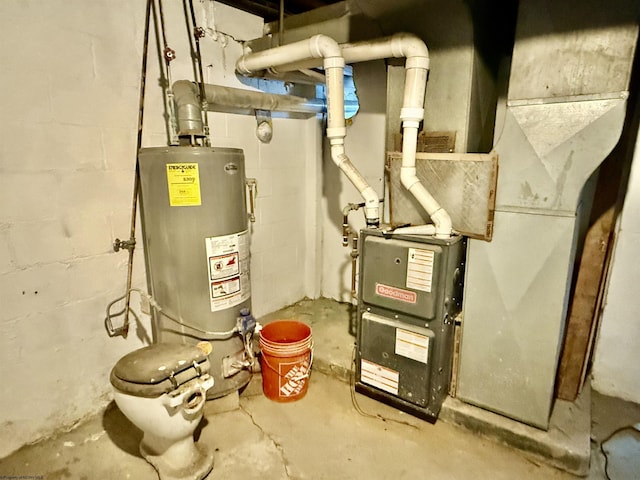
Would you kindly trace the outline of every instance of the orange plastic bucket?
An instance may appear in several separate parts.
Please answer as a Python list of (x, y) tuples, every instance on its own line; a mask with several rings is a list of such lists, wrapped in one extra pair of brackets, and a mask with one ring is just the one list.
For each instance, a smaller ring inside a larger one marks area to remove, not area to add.
[(260, 332), (259, 342), (261, 353), (260, 362), (261, 366), (263, 391), (266, 397), (277, 402), (291, 402), (304, 397), (308, 388), (309, 375), (313, 358), (312, 351), (312, 332), (310, 327), (303, 322), (292, 320), (278, 320), (264, 326)]

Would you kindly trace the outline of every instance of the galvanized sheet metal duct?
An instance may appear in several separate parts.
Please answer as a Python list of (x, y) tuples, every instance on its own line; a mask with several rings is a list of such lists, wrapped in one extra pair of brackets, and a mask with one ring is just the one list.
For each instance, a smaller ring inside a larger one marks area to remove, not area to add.
[(632, 0), (618, 0), (604, 4), (600, 2), (529, 0), (520, 3), (504, 128), (495, 147), (500, 159), (493, 241), (488, 243), (471, 239), (469, 246), (458, 395), (463, 400), (544, 429), (548, 428), (553, 401), (555, 380), (567, 311), (580, 220), (584, 212), (582, 193), (587, 180), (616, 144), (623, 127), (632, 61), (638, 33), (635, 10)]

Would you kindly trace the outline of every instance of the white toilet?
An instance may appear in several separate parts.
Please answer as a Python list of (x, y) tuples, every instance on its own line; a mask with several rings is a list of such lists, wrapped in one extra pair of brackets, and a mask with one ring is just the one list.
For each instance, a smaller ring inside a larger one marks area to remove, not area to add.
[(112, 369), (110, 378), (114, 391), (115, 401), (122, 413), (144, 433), (140, 446), (140, 453), (157, 471), (161, 480), (202, 480), (213, 468), (213, 454), (202, 445), (194, 442), (194, 432), (203, 416), (203, 409), (206, 399), (206, 392), (215, 383), (209, 372), (210, 365), (206, 354), (196, 346), (174, 343), (160, 343), (139, 349), (122, 357)]

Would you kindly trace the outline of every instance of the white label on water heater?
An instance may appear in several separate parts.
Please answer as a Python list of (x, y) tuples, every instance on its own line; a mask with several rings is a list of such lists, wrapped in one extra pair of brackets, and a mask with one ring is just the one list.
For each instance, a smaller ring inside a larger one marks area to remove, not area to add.
[(424, 291), (430, 293), (432, 284), (434, 261), (434, 251), (425, 249), (409, 248), (408, 251), (407, 268), (406, 287), (411, 289)]
[(209, 294), (212, 312), (223, 310), (238, 305), (250, 297), (249, 262), (249, 243), (248, 230), (239, 233), (222, 236), (205, 238), (208, 269)]

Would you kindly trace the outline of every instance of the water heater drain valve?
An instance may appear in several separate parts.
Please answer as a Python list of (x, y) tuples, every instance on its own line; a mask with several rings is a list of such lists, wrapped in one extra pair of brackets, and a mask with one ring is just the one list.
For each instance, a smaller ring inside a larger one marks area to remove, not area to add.
[(249, 309), (244, 308), (239, 311), (240, 315), (237, 319), (235, 330), (242, 338), (244, 346), (244, 350), (236, 354), (224, 358), (222, 364), (223, 376), (227, 378), (237, 373), (243, 369), (247, 369), (251, 370), (255, 362), (255, 355), (253, 343), (253, 337), (255, 332), (260, 330), (260, 326), (256, 321)]
[(237, 319), (237, 330), (241, 334), (243, 338), (248, 334), (253, 334), (256, 328), (256, 320), (247, 308), (240, 309), (240, 315)]

